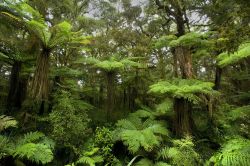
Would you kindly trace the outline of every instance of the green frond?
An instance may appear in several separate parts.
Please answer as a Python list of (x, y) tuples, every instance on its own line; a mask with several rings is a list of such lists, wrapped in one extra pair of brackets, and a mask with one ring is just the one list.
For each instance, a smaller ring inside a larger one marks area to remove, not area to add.
[(154, 48), (158, 48), (158, 49), (169, 46), (169, 43), (172, 41), (177, 39), (178, 38), (174, 35), (165, 35), (161, 37), (154, 42), (153, 45)]
[(116, 61), (112, 61), (106, 60), (104, 61), (102, 61), (96, 64), (95, 65), (95, 66), (104, 70), (108, 72), (117, 71), (115, 70), (122, 69), (124, 66), (124, 64), (120, 62)]
[(129, 117), (133, 117), (144, 118), (148, 118), (152, 119), (154, 115), (153, 116), (152, 112), (149, 111), (144, 109), (139, 109), (141, 110), (137, 110), (136, 112), (130, 114)]
[(10, 127), (17, 127), (17, 121), (16, 120), (9, 116), (1, 115), (0, 118), (0, 132), (5, 129), (9, 128)]
[(158, 156), (161, 159), (171, 161), (170, 163), (174, 165), (186, 166), (193, 165), (200, 165), (201, 163), (201, 159), (199, 155), (194, 149), (194, 145), (191, 138), (190, 137), (186, 137), (186, 138), (178, 140), (173, 140), (173, 147), (164, 147), (159, 151)]
[(213, 86), (214, 84), (210, 82), (204, 82), (199, 80), (189, 79), (177, 79), (173, 81), (172, 82), (164, 81), (159, 82), (150, 86), (150, 88), (149, 93), (162, 94), (168, 95), (174, 98), (184, 98), (194, 103), (197, 103), (202, 100), (199, 98), (199, 94), (203, 94), (211, 96), (218, 94), (213, 90)]
[(196, 33), (192, 32), (191, 32), (189, 33), (188, 33), (182, 36), (175, 40), (172, 40), (169, 44), (170, 47), (185, 46), (191, 46), (199, 44), (201, 44), (202, 40), (203, 34)]
[(53, 159), (53, 154), (51, 150), (47, 145), (41, 144), (29, 143), (27, 143), (17, 147), (14, 152), (13, 155), (15, 157), (24, 158), (33, 161), (33, 162), (45, 164), (51, 162)]
[(129, 115), (127, 119), (121, 120), (117, 122), (117, 128), (115, 133), (118, 140), (120, 140), (127, 146), (129, 151), (134, 154), (140, 150), (141, 148), (149, 152), (153, 150), (154, 148), (159, 146), (161, 141), (161, 136), (165, 136), (168, 135), (168, 131), (160, 122), (153, 120), (152, 115), (150, 115), (146, 112), (142, 110), (141, 110), (137, 113), (133, 113)]
[(14, 149), (14, 144), (10, 141), (8, 137), (1, 135), (0, 136), (0, 160), (5, 157), (10, 155)]
[(28, 20), (26, 23), (26, 25), (29, 30), (30, 31), (38, 38), (43, 45), (47, 47), (49, 45), (49, 41), (51, 37), (51, 33), (48, 32), (48, 26), (43, 23), (40, 22), (35, 20)]
[(158, 162), (153, 165), (155, 166), (172, 166), (170, 164), (163, 162)]
[(246, 105), (246, 106), (239, 107), (235, 109), (233, 109), (233, 110), (229, 112), (229, 117), (231, 118), (228, 118), (232, 121), (234, 121), (238, 119), (248, 119), (246, 118), (250, 117), (250, 105)]
[(82, 75), (83, 73), (81, 71), (74, 69), (64, 66), (59, 66), (61, 67), (55, 67), (51, 69), (52, 73), (52, 76), (63, 76), (72, 78), (73, 77), (77, 77)]
[(21, 138), (19, 139), (18, 144), (19, 145), (20, 145), (24, 144), (38, 141), (42, 138), (46, 136), (42, 133), (37, 131), (35, 132), (30, 132), (26, 134)]
[(52, 48), (56, 46), (56, 45), (60, 45), (61, 43), (65, 43), (70, 41), (70, 39), (73, 35), (71, 31), (72, 29), (72, 28), (71, 24), (65, 21), (62, 22), (58, 24), (57, 24), (50, 29), (50, 31), (51, 35), (52, 33), (51, 38), (48, 45)]
[(216, 166), (233, 166), (237, 165), (242, 166), (249, 165), (250, 161), (250, 141), (246, 139), (238, 138), (230, 140), (226, 143), (225, 143), (220, 152), (218, 153), (209, 160), (207, 164), (212, 163)]
[(100, 163), (103, 162), (104, 159), (103, 158), (101, 155), (96, 155), (96, 154), (99, 150), (99, 148), (92, 148), (92, 150), (91, 151), (87, 151), (83, 152), (83, 156), (80, 157), (76, 163), (81, 164), (86, 164), (90, 166), (95, 166), (96, 163)]
[(136, 130), (137, 128), (134, 124), (134, 123), (126, 119), (121, 119), (123, 120), (119, 120), (116, 125), (118, 128), (128, 129), (132, 130)]
[(154, 164), (151, 160), (144, 158), (139, 161), (140, 162), (135, 163), (135, 166), (154, 166)]
[(173, 105), (173, 101), (169, 99), (164, 99), (166, 100), (163, 100), (160, 104), (156, 105), (156, 112), (162, 114), (168, 113), (172, 111)]
[(242, 44), (239, 48), (237, 52), (233, 53), (225, 53), (225, 52), (220, 54), (217, 59), (219, 60), (219, 66), (223, 67), (233, 64), (237, 63), (242, 60), (249, 57), (250, 55), (250, 43), (244, 43), (246, 44)]

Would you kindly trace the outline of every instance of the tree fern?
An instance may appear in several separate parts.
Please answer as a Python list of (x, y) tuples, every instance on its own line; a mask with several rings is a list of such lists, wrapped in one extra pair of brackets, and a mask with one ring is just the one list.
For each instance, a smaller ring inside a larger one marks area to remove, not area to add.
[(160, 145), (161, 140), (161, 136), (165, 136), (169, 134), (167, 130), (160, 122), (156, 121), (151, 118), (147, 117), (140, 117), (141, 113), (135, 112), (130, 115), (127, 119), (119, 120), (117, 123), (117, 129), (114, 135), (118, 134), (117, 135), (116, 139), (121, 140), (122, 140), (124, 144), (128, 146), (128, 150), (132, 153), (134, 153), (138, 152), (141, 148), (148, 152), (154, 150), (152, 149)]
[(163, 94), (168, 95), (174, 98), (184, 98), (194, 103), (198, 103), (198, 102), (202, 101), (199, 95), (202, 94), (212, 96), (214, 96), (218, 93), (212, 89), (212, 88), (214, 84), (210, 82), (205, 82), (198, 80), (188, 79), (176, 79), (171, 82), (163, 81), (157, 83), (150, 86), (150, 88), (149, 92), (152, 93), (159, 94)]
[(236, 166), (236, 165), (240, 166), (244, 166), (249, 165), (250, 161), (250, 141), (246, 139), (240, 138), (235, 138), (237, 139), (232, 139), (225, 143), (222, 147), (219, 153), (215, 154), (207, 163), (207, 165), (213, 164), (217, 166)]

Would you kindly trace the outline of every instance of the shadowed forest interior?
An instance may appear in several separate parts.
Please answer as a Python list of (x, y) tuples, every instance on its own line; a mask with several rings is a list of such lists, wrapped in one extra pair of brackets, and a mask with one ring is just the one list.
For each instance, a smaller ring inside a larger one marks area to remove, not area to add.
[(0, 0), (0, 166), (204, 166), (250, 166), (250, 0), (244, 0)]

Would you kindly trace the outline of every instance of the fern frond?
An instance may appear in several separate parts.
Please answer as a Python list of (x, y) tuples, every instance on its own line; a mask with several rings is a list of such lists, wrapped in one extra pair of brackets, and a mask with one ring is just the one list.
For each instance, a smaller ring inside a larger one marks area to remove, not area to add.
[(197, 103), (201, 101), (201, 99), (199, 96), (199, 94), (205, 94), (211, 96), (215, 95), (218, 93), (212, 89), (212, 88), (214, 84), (210, 82), (204, 82), (199, 80), (195, 80), (189, 79), (190, 80), (184, 79), (177, 79), (171, 82), (163, 81), (162, 81), (152, 85), (150, 87), (149, 93), (162, 94), (168, 95), (175, 98), (184, 98), (194, 103)]
[(37, 131), (35, 132), (30, 132), (26, 134), (20, 139), (19, 140), (17, 144), (20, 145), (24, 144), (38, 141), (43, 137), (44, 137), (46, 136), (42, 133)]
[(154, 166), (154, 164), (151, 160), (144, 158), (142, 159), (138, 162), (134, 165), (136, 166)]
[(17, 121), (16, 120), (9, 116), (1, 115), (0, 118), (0, 132), (5, 129), (9, 128), (10, 127), (17, 127)]
[(250, 56), (250, 43), (244, 43), (246, 44), (242, 44), (239, 48), (237, 52), (233, 53), (225, 53), (225, 52), (220, 54), (217, 59), (219, 60), (219, 66), (223, 67), (233, 64), (237, 63), (242, 60)]
[(37, 163), (40, 163), (45, 164), (51, 162), (53, 158), (53, 154), (51, 150), (47, 145), (41, 144), (30, 143), (26, 143), (26, 144), (21, 145), (16, 148), (13, 154), (14, 157), (18, 157), (27, 159)]
[(142, 148), (146, 151), (151, 151), (156, 147), (160, 145), (161, 139), (162, 141), (161, 136), (165, 136), (168, 135), (168, 131), (160, 122), (153, 120), (152, 115), (150, 115), (144, 111), (140, 110), (137, 114), (136, 112), (129, 115), (127, 119), (118, 121), (117, 126), (117, 132), (114, 133), (116, 133), (118, 138), (116, 139), (123, 141), (123, 143), (127, 146), (129, 151), (134, 154)]
[(0, 159), (10, 155), (12, 152), (14, 148), (14, 144), (10, 141), (8, 137), (0, 135)]
[(170, 164), (163, 162), (158, 162), (153, 165), (155, 166), (172, 166)]
[(237, 165), (242, 166), (249, 165), (250, 161), (250, 141), (242, 138), (238, 138), (230, 140), (222, 147), (221, 151), (211, 158), (208, 163), (214, 163), (215, 165), (228, 166), (233, 166)]

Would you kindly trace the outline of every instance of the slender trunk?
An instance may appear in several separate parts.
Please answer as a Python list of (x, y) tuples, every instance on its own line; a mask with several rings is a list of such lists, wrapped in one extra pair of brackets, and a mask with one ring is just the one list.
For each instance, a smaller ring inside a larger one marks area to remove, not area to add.
[(48, 94), (49, 82), (48, 78), (49, 66), (49, 58), (50, 50), (44, 49), (38, 57), (37, 60), (37, 64), (36, 68), (32, 82), (32, 88), (31, 93), (33, 98), (38, 99), (42, 101), (44, 101), (48, 99)]
[(215, 90), (219, 90), (220, 89), (221, 79), (222, 72), (222, 68), (221, 68), (217, 66), (216, 68), (215, 79), (215, 83), (213, 84), (215, 84), (213, 88)]
[(113, 116), (112, 115), (114, 107), (114, 91), (115, 81), (114, 83), (115, 79), (114, 81), (115, 73), (113, 72), (108, 72), (107, 75), (107, 121), (113, 120)]

